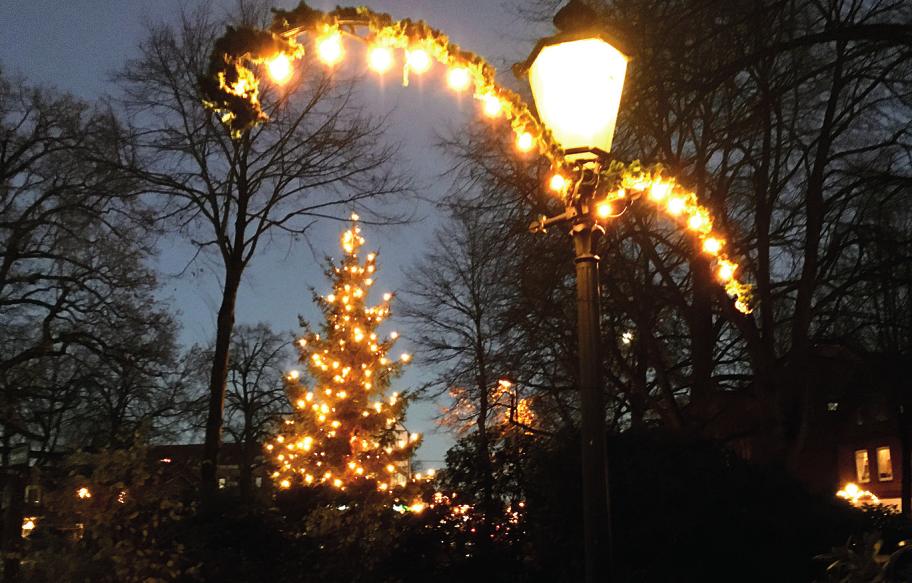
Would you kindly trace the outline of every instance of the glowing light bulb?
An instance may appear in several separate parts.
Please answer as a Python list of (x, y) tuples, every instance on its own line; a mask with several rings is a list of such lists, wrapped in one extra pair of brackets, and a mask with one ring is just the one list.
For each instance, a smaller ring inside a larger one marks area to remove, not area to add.
[(732, 279), (738, 266), (728, 261), (721, 261), (718, 270), (718, 276), (721, 281), (726, 282)]
[(568, 183), (566, 178), (560, 174), (554, 174), (550, 180), (549, 185), (550, 189), (555, 192), (563, 193), (566, 188)]
[(383, 296), (383, 300), (386, 301), (390, 301), (392, 297), (392, 294), (390, 293), (385, 293)]
[(503, 105), (500, 99), (494, 95), (489, 94), (482, 97), (483, 105), (483, 110), (486, 116), (491, 117), (496, 117), (502, 112)]
[(463, 91), (468, 88), (468, 87), (471, 82), (471, 77), (468, 69), (461, 67), (454, 67), (449, 70), (447, 77), (448, 86), (455, 91)]
[(672, 185), (671, 183), (656, 181), (658, 182), (653, 183), (650, 189), (649, 198), (654, 201), (662, 201), (669, 195), (672, 189)]
[(704, 240), (702, 248), (704, 252), (713, 255), (718, 254), (720, 251), (722, 246), (722, 242), (715, 238), (708, 238)]
[(669, 213), (674, 216), (678, 216), (685, 210), (686, 206), (686, 201), (682, 198), (678, 197), (674, 197), (668, 200), (667, 207)]
[(410, 71), (421, 74), (428, 71), (432, 64), (430, 55), (423, 49), (416, 49), (408, 52), (407, 55), (407, 63)]
[(293, 70), (291, 58), (283, 52), (273, 57), (267, 61), (267, 70), (270, 77), (277, 84), (281, 85), (287, 82), (291, 77)]
[(90, 491), (87, 487), (82, 487), (77, 490), (77, 496), (81, 499), (88, 499), (92, 497), (92, 495)]
[(700, 230), (709, 224), (708, 219), (701, 213), (695, 213), (689, 218), (688, 223), (688, 227), (692, 230), (698, 231)]
[(394, 63), (393, 51), (389, 47), (376, 46), (371, 49), (368, 55), (368, 64), (371, 70), (381, 74), (385, 73), (391, 69)]
[(524, 152), (528, 152), (532, 150), (535, 144), (534, 137), (528, 132), (522, 132), (517, 138), (516, 146), (519, 151)]
[(287, 479), (282, 479), (279, 484), (282, 489), (286, 489), (290, 488), (291, 484), (291, 482)]
[(325, 64), (331, 66), (338, 64), (343, 59), (344, 53), (341, 32), (335, 31), (324, 36), (317, 41), (317, 50), (318, 58)]
[(300, 376), (300, 372), (297, 370), (293, 370), (289, 372), (288, 377), (290, 380), (294, 381), (298, 380)]
[(406, 363), (410, 361), (412, 357), (408, 354), (407, 353), (403, 353), (400, 358), (401, 358), (402, 361)]
[(607, 201), (603, 201), (598, 203), (596, 207), (596, 214), (598, 218), (603, 219), (607, 219), (611, 217), (613, 213), (613, 209), (611, 204)]
[(390, 333), (390, 338), (395, 340), (396, 339), (397, 339), (399, 335), (396, 331)]

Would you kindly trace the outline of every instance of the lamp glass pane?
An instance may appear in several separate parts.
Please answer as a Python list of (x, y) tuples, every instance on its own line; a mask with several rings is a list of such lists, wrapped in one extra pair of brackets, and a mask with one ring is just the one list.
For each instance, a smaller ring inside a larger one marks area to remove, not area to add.
[(596, 148), (610, 152), (628, 61), (627, 57), (607, 42), (599, 38), (591, 38), (560, 43), (543, 47), (529, 70), (529, 80), (540, 119), (552, 132), (558, 143), (566, 150), (577, 148)]

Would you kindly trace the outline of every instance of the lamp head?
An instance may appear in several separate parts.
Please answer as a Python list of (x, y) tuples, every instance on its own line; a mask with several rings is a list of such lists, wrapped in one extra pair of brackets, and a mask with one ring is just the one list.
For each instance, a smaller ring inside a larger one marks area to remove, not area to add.
[(524, 63), (514, 66), (514, 73), (521, 77), (528, 77), (539, 118), (550, 131), (569, 159), (582, 160), (606, 157), (611, 148), (629, 56), (620, 48), (621, 44), (598, 21), (596, 13), (580, 0), (572, 0), (553, 18), (559, 34), (541, 40)]

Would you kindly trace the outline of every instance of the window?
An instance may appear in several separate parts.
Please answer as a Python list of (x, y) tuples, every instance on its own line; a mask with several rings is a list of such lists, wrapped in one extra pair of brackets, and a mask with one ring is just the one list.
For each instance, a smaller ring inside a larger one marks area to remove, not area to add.
[(261, 488), (263, 483), (263, 478), (259, 476), (255, 478), (255, 485), (257, 488)]
[(881, 447), (877, 449), (877, 468), (879, 481), (889, 481), (893, 479), (893, 470), (892, 465), (891, 452), (889, 447)]
[(218, 479), (218, 488), (221, 489), (225, 489), (227, 485), (227, 478), (221, 477), (219, 478)]
[(41, 503), (41, 490), (40, 486), (34, 485), (28, 485), (25, 489), (25, 504), (36, 505)]
[(855, 453), (855, 458), (856, 478), (859, 483), (866, 483), (870, 482), (870, 470), (867, 450), (857, 450)]

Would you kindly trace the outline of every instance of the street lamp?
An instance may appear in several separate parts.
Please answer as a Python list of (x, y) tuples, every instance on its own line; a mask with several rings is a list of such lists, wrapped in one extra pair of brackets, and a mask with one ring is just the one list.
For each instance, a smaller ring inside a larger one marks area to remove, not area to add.
[(611, 539), (605, 421), (601, 377), (600, 322), (597, 239), (604, 232), (594, 217), (607, 218), (613, 213), (608, 203), (595, 201), (601, 168), (608, 161), (629, 57), (602, 31), (593, 27), (597, 21), (595, 13), (578, 0), (572, 0), (553, 19), (560, 33), (539, 42), (525, 63), (517, 66), (514, 72), (528, 77), (539, 118), (577, 170), (578, 180), (570, 183), (558, 173), (552, 181), (552, 189), (565, 192), (566, 209), (561, 215), (532, 223), (535, 232), (558, 223), (569, 223), (574, 244), (576, 268), (581, 414), (585, 573), (587, 582), (608, 581), (611, 575)]

